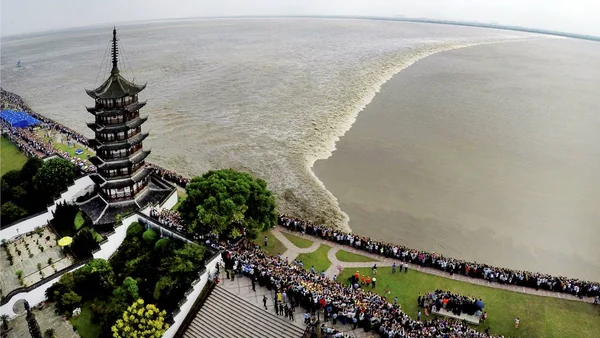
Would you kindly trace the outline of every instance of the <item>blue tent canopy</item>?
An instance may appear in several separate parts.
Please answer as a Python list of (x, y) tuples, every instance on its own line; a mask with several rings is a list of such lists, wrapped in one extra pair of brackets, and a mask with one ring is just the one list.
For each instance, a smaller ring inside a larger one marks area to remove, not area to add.
[(24, 112), (20, 112), (9, 110), (4, 110), (0, 112), (0, 119), (6, 121), (10, 126), (14, 127), (25, 128), (39, 123), (41, 122), (37, 119)]

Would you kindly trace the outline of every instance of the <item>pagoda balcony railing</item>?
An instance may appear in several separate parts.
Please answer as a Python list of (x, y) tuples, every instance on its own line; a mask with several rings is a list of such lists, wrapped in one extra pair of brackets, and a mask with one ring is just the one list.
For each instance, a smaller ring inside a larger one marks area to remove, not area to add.
[(133, 136), (137, 135), (141, 133), (141, 128), (139, 127), (135, 129), (131, 129), (126, 132), (120, 132), (124, 135), (120, 135), (114, 136), (115, 133), (111, 133), (108, 135), (113, 135), (113, 137), (105, 137), (104, 135), (109, 134), (107, 133), (97, 133), (96, 135), (96, 139), (102, 142), (124, 141)]
[(112, 170), (102, 170), (100, 173), (103, 177), (113, 179), (117, 179), (126, 178), (132, 176), (132, 177), (136, 175), (137, 174), (137, 170), (144, 167), (145, 163), (145, 161), (140, 161), (142, 162), (138, 163), (131, 167), (131, 170), (128, 169), (126, 173), (119, 172), (119, 170), (117, 169), (111, 169), (115, 171), (114, 173), (109, 172)]
[(139, 117), (139, 110), (134, 112), (128, 113), (123, 113), (122, 115), (110, 116), (98, 116), (96, 122), (98, 125), (107, 126), (117, 125), (121, 124), (126, 123), (133, 120), (138, 117)]
[(96, 108), (120, 108), (130, 104), (138, 102), (138, 96), (137, 94), (132, 97), (131, 96), (127, 96), (122, 98), (114, 99), (97, 99), (96, 102)]
[(140, 144), (133, 146), (135, 147), (130, 148), (123, 152), (113, 153), (110, 151), (103, 152), (98, 154), (99, 157), (104, 160), (110, 160), (117, 159), (126, 158), (134, 154), (138, 151), (143, 148), (143, 146), (140, 142)]

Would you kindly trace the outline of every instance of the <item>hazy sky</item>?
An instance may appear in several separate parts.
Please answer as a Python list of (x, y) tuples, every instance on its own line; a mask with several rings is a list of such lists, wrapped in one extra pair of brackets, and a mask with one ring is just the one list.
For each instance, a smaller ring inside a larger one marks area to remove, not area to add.
[(211, 0), (12, 0), (1, 0), (1, 35), (8, 35), (81, 26), (128, 21), (191, 17), (217, 16), (264, 15), (355, 15), (425, 17), (450, 20), (465, 20), (483, 22), (495, 22), (503, 24), (595, 35), (600, 36), (600, 0)]

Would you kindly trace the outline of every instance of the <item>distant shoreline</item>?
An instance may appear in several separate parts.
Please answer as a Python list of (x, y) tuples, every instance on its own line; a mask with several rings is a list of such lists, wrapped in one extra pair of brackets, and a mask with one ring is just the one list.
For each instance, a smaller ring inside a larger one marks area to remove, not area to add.
[(116, 25), (138, 25), (157, 22), (206, 20), (227, 19), (348, 19), (386, 21), (399, 22), (435, 24), (483, 28), (539, 34), (578, 39), (597, 42), (600, 42), (600, 36), (598, 36), (540, 29), (510, 25), (490, 24), (478, 22), (443, 20), (424, 18), (387, 17), (371, 16), (346, 16), (326, 15), (322, 16), (310, 15), (305, 16), (283, 15), (279, 16), (225, 16), (203, 17), (188, 17), (176, 18), (154, 19), (120, 22), (110, 22), (85, 26), (80, 26), (42, 31), (35, 31), (9, 35), (2, 35), (1, 38), (12, 38), (25, 37), (33, 35), (50, 34), (83, 29), (91, 29)]

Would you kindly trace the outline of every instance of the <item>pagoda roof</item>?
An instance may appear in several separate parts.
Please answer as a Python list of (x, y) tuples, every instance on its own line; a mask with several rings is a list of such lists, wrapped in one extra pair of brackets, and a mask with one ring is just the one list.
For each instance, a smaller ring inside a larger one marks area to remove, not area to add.
[(100, 188), (106, 189), (119, 188), (130, 186), (136, 183), (142, 181), (146, 177), (151, 174), (152, 170), (151, 168), (144, 168), (136, 172), (132, 177), (128, 178), (113, 180), (106, 180), (102, 183), (99, 184)]
[(144, 90), (147, 84), (137, 85), (127, 80), (121, 76), (119, 70), (113, 68), (110, 77), (101, 85), (97, 88), (92, 90), (86, 90), (86, 93), (91, 97), (95, 99), (116, 99), (128, 96), (133, 96)]
[(96, 116), (114, 116), (123, 114), (127, 112), (134, 112), (140, 109), (146, 105), (147, 101), (137, 102), (131, 103), (123, 107), (115, 108), (108, 108), (86, 107), (89, 112)]
[(89, 159), (97, 168), (102, 169), (109, 169), (122, 168), (139, 163), (149, 156), (152, 150), (143, 150), (139, 151), (128, 157), (120, 158), (106, 161), (96, 156), (92, 157)]
[(150, 133), (140, 133), (128, 139), (114, 142), (113, 141), (104, 143), (95, 139), (88, 140), (90, 145), (95, 146), (95, 151), (100, 149), (105, 150), (112, 150), (121, 149), (129, 147), (134, 146), (142, 142)]
[(87, 126), (91, 129), (96, 132), (115, 132), (126, 131), (130, 129), (134, 129), (140, 126), (148, 120), (148, 115), (143, 117), (138, 117), (134, 119), (123, 124), (106, 125), (102, 125), (94, 122), (87, 123)]

